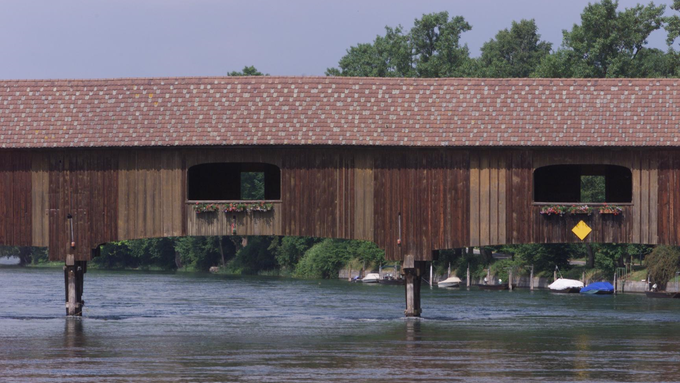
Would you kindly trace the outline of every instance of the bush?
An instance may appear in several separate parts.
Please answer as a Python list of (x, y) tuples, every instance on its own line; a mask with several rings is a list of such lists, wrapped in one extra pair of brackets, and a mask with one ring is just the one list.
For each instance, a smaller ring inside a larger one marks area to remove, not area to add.
[(345, 241), (329, 239), (325, 239), (308, 250), (300, 260), (295, 269), (295, 276), (302, 278), (337, 278), (339, 270), (352, 258), (347, 248)]
[(647, 263), (649, 280), (663, 288), (674, 276), (680, 265), (680, 248), (672, 246), (657, 246), (651, 253), (646, 256), (645, 263)]

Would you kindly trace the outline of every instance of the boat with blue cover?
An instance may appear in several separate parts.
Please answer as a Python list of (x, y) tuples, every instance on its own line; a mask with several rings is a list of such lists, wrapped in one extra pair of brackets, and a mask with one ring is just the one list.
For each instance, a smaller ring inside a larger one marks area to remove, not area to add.
[(608, 282), (595, 282), (583, 287), (580, 291), (580, 293), (583, 294), (600, 295), (613, 294), (614, 288), (612, 284)]

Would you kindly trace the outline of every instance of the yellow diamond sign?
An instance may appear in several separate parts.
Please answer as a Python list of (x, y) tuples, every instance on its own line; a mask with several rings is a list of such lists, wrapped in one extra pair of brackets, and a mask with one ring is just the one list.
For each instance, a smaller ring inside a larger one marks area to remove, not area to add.
[(582, 219), (572, 230), (572, 231), (579, 239), (584, 240), (589, 234), (592, 230)]

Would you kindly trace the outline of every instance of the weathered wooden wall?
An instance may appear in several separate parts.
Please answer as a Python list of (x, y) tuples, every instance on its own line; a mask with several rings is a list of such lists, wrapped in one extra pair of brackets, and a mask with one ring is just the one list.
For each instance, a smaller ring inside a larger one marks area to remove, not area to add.
[[(680, 244), (680, 150), (565, 149), (353, 148), (272, 148), (168, 149), (0, 151), (0, 244), (49, 246), (51, 259), (64, 259), (66, 253), (75, 253), (78, 260), (88, 260), (93, 247), (108, 241), (128, 239), (192, 235), (230, 235), (234, 216), (237, 235), (296, 235), (371, 240), (384, 248), (391, 260), (413, 255), (415, 260), (431, 260), (433, 250), (510, 243), (550, 243), (581, 242), (570, 230), (581, 217), (595, 230), (585, 241)], [(540, 205), (533, 202), (533, 170), (539, 167), (557, 164), (611, 164), (631, 168), (633, 177), (633, 202), (625, 205), (623, 216), (546, 217), (539, 215)], [(186, 173), (191, 166), (211, 162), (263, 162), (281, 167), (281, 200), (273, 201), (274, 211), (264, 213), (196, 214), (186, 196)], [(67, 214), (73, 214), (76, 248), (71, 248)]]
[(31, 190), (32, 180), (32, 157), (31, 153), (16, 151), (0, 151), (0, 244), (23, 246), (32, 246), (33, 202)]
[(650, 224), (653, 224), (655, 218), (658, 218), (658, 229), (659, 243), (666, 244), (680, 244), (680, 151), (661, 151), (657, 153), (658, 157), (658, 170), (653, 169), (651, 174), (658, 173), (658, 199), (656, 215), (650, 219)]

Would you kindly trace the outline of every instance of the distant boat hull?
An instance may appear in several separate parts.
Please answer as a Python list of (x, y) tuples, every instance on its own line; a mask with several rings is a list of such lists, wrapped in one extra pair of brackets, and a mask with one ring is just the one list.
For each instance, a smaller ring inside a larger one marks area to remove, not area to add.
[(648, 298), (673, 298), (680, 299), (680, 293), (676, 293), (664, 292), (658, 291), (660, 292), (647, 292), (645, 293)]
[(554, 290), (549, 290), (553, 293), (562, 294), (568, 294), (579, 293), (581, 289), (581, 287), (569, 287), (571, 288), (567, 288), (558, 290), (552, 289)]
[(453, 288), (460, 287), (460, 283), (458, 282), (449, 282), (447, 283), (441, 282), (436, 285), (441, 288)]
[(610, 295), (614, 293), (614, 287), (608, 282), (594, 282), (583, 288), (580, 291), (581, 294), (590, 295)]
[(461, 279), (456, 276), (452, 276), (444, 280), (437, 282), (437, 286), (441, 288), (454, 288), (459, 287), (461, 282), (462, 282)]
[(506, 284), (498, 285), (490, 285), (478, 284), (477, 287), (483, 290), (508, 290), (509, 288), (510, 287)]
[(571, 279), (559, 278), (548, 286), (551, 292), (560, 294), (564, 294), (579, 293), (584, 286), (584, 284), (580, 281)]

